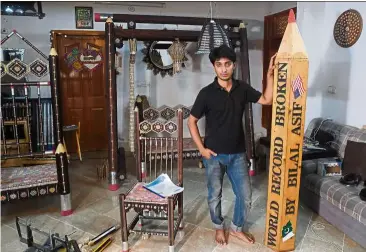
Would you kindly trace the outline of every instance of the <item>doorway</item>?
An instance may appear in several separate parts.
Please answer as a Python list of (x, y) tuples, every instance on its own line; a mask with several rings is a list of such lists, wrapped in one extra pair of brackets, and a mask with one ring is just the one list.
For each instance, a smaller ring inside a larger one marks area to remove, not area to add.
[[(80, 124), (80, 144), (82, 152), (87, 151), (102, 151), (108, 149), (107, 120), (105, 85), (105, 43), (104, 32), (96, 31), (71, 31), (53, 30), (51, 34), (52, 43), (58, 53), (59, 61), (61, 102), (63, 126)], [(66, 143), (68, 152), (73, 153), (77, 152), (77, 147), (74, 132), (64, 132), (64, 136)]]
[[(269, 65), (270, 59), (278, 50), (280, 45), (286, 28), (288, 23), (288, 17), (290, 9), (273, 14), (264, 17), (264, 32), (263, 55), (263, 90), (265, 90), (267, 81), (267, 70)], [(262, 125), (267, 131), (267, 137), (270, 137), (271, 132), (272, 118), (272, 106), (262, 106)], [(296, 18), (297, 8), (291, 8), (294, 12)]]

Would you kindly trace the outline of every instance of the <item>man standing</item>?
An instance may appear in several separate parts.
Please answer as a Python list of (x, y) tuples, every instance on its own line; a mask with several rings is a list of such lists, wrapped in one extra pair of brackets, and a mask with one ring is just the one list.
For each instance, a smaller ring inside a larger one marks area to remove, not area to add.
[[(236, 52), (225, 44), (212, 50), (209, 56), (211, 62), (217, 75), (212, 83), (201, 89), (193, 105), (188, 121), (188, 126), (192, 137), (203, 158), (203, 162), (206, 170), (206, 176), (208, 191), (208, 202), (211, 219), (216, 230), (216, 234), (215, 239), (218, 244), (223, 245), (227, 243), (225, 235), (221, 210), (222, 185), (225, 171), (232, 185), (233, 191), (236, 196), (234, 212), (233, 218), (230, 229), (230, 234), (242, 240), (252, 243), (254, 243), (254, 237), (242, 230), (247, 216), (251, 206), (251, 187), (249, 177), (247, 160), (245, 154), (245, 142), (242, 121), (245, 105), (247, 102), (258, 103), (264, 105), (270, 105), (272, 102), (274, 59), (275, 55), (272, 57), (267, 74), (267, 87), (264, 93), (259, 92), (243, 81), (240, 81), (233, 78), (233, 73), (236, 66)], [(205, 139), (203, 144), (197, 125), (198, 120), (205, 115), (206, 122)]]

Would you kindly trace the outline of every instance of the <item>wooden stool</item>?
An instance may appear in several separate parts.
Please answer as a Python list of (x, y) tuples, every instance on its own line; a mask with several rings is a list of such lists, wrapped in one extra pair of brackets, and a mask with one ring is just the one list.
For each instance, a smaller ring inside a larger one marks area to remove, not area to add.
[[(80, 137), (80, 122), (78, 122), (78, 125), (74, 125), (64, 126), (63, 128), (63, 132), (66, 132), (75, 131), (76, 137), (77, 146), (78, 150), (77, 150), (80, 162), (81, 161), (82, 161), (81, 151), (79, 139)], [(67, 149), (65, 139), (63, 139), (64, 145), (67, 154)]]

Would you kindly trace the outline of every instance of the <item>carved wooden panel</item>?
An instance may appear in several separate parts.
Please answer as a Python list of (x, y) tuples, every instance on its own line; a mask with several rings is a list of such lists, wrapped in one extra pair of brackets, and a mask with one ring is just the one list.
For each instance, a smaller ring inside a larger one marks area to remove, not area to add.
[(274, 17), (274, 22), (276, 25), (274, 27), (273, 36), (276, 37), (281, 37), (285, 34), (284, 33), (287, 26), (288, 21), (288, 17), (287, 13), (283, 13), (286, 15), (281, 15), (277, 17)]

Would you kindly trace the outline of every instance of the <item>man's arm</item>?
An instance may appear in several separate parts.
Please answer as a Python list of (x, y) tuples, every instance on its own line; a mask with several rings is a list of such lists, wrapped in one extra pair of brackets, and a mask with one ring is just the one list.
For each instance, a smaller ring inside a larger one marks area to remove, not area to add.
[(264, 105), (272, 105), (273, 97), (273, 82), (274, 84), (273, 76), (268, 76), (267, 74), (267, 83), (266, 88), (264, 92), (261, 96), (259, 100), (258, 101), (259, 104)]
[(202, 152), (204, 148), (204, 147), (197, 124), (199, 119), (192, 115), (190, 115), (187, 122), (188, 126), (191, 136), (199, 151)]
[(267, 74), (267, 83), (266, 88), (264, 92), (261, 96), (258, 101), (259, 104), (266, 105), (272, 105), (273, 98), (273, 94), (274, 76), (274, 69), (275, 67), (274, 60), (276, 56), (276, 54), (271, 57), (271, 58), (268, 71)]
[(205, 92), (201, 90), (198, 95), (191, 110), (190, 115), (187, 122), (190, 133), (193, 140), (198, 150), (204, 158), (208, 159), (212, 155), (216, 156), (216, 153), (209, 149), (205, 148), (201, 137), (200, 134), (197, 123), (198, 123), (199, 119), (203, 117), (203, 116), (207, 111)]
[(199, 151), (201, 152), (204, 148), (198, 127), (197, 123), (204, 115), (206, 111), (206, 99), (204, 90), (201, 89), (197, 96), (193, 105), (190, 112), (190, 115), (187, 122), (188, 126), (191, 136), (195, 143)]

